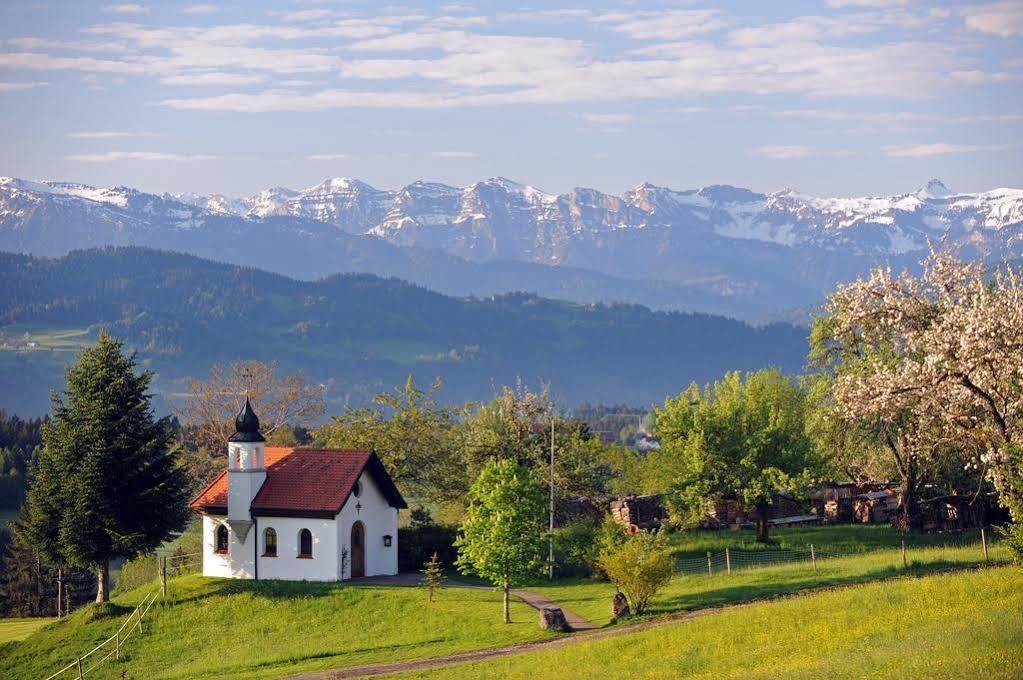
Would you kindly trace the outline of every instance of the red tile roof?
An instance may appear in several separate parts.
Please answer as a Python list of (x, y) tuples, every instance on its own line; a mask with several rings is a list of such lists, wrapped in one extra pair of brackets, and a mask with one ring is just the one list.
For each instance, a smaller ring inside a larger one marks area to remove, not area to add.
[[(251, 504), (250, 509), (254, 516), (313, 516), (332, 517), (339, 512), (363, 470), (368, 469), (380, 489), (393, 507), (407, 507), (376, 455), (372, 451), (267, 447), (264, 456), (267, 477)], [(192, 511), (226, 515), (228, 496), (227, 474), (225, 470), (189, 504)]]

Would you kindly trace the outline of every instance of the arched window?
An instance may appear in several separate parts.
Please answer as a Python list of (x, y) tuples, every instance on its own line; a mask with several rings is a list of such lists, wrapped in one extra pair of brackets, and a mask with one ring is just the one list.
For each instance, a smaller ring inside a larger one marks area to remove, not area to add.
[(227, 525), (221, 524), (215, 529), (215, 553), (220, 554), (227, 554), (229, 550), (229, 535)]
[(277, 536), (276, 531), (272, 528), (266, 528), (264, 532), (264, 551), (263, 556), (268, 557), (277, 557)]
[(312, 558), (312, 535), (310, 530), (304, 528), (299, 531), (299, 552), (298, 557), (303, 558)]

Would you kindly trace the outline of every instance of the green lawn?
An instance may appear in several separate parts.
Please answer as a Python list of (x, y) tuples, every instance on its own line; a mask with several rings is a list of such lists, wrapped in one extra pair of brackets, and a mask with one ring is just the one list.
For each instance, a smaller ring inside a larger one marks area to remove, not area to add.
[[(653, 600), (647, 616), (657, 616), (673, 612), (765, 598), (821, 587), (867, 582), (905, 574), (900, 549), (884, 549), (846, 557), (819, 560), (816, 572), (809, 561), (737, 571), (729, 574), (677, 576)], [(562, 580), (552, 585), (537, 582), (529, 588), (599, 625), (610, 623), (610, 602), (615, 589), (608, 582), (581, 580)], [(971, 566), (981, 563), (983, 559), (979, 546), (972, 545), (964, 547), (938, 547), (914, 548), (908, 551), (909, 573), (920, 575), (931, 572)], [(993, 562), (1006, 562), (1009, 558), (1007, 549), (995, 543), (988, 552)]]
[(34, 618), (14, 618), (0, 619), (0, 646), (8, 642), (19, 641), (24, 639), (37, 630), (54, 619), (46, 617), (38, 617)]
[[(888, 525), (837, 524), (833, 525), (806, 525), (771, 529), (769, 543), (757, 543), (753, 529), (710, 531), (701, 530), (670, 533), (669, 538), (679, 558), (705, 557), (706, 552), (719, 552), (729, 548), (733, 550), (753, 551), (808, 550), (812, 543), (817, 549), (841, 553), (864, 552), (885, 548), (899, 548), (904, 539), (910, 547), (974, 544), (980, 541), (980, 530), (967, 530), (957, 534), (937, 533), (907, 533), (899, 531)], [(996, 539), (995, 532), (988, 530), (988, 541)]]
[[(119, 677), (121, 669), (133, 678), (274, 678), (293, 673), (401, 659), (421, 658), (542, 638), (549, 635), (539, 629), (535, 612), (525, 604), (513, 603), (511, 626), (500, 623), (500, 598), (494, 591), (448, 588), (431, 605), (420, 588), (301, 583), (237, 581), (188, 576), (172, 580), (169, 602), (153, 606), (144, 636), (129, 640), (125, 661), (120, 665), (108, 662), (94, 677)], [(44, 677), (64, 666), (76, 653), (88, 650), (111, 635), (151, 585), (118, 597), (103, 607), (90, 606), (22, 641), (0, 647), (0, 678)]]
[(475, 664), (450, 667), (404, 677), (534, 679), (544, 677), (605, 678), (705, 678), (709, 680), (772, 678), (900, 678), (904, 679), (961, 678), (993, 680), (1023, 677), (1023, 570), (1015, 566), (901, 579), (731, 609), (689, 622), (674, 623), (638, 632)]

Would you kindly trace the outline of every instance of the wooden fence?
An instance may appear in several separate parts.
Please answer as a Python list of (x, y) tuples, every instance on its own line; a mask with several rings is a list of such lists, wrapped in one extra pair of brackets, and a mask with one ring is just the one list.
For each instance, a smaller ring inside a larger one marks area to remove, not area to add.
[[(120, 658), (121, 650), (124, 644), (136, 630), (141, 634), (143, 630), (143, 622), (159, 592), (153, 591), (143, 599), (137, 607), (127, 617), (115, 634), (104, 641), (83, 655), (79, 656), (73, 661), (46, 679), (52, 680), (70, 671), (74, 672), (64, 677), (78, 677), (80, 680), (112, 657)], [(108, 653), (86, 667), (83, 662), (101, 650), (109, 647)]]
[[(167, 574), (176, 575), (187, 573), (194, 568), (193, 563), (202, 557), (200, 553), (159, 557), (157, 564), (160, 587), (149, 593), (129, 615), (114, 634), (86, 653), (77, 658), (45, 680), (52, 680), (59, 677), (82, 679), (111, 658), (120, 659), (123, 645), (137, 630), (140, 635), (143, 631), (143, 622), (158, 596), (167, 597)], [(84, 663), (104, 648), (108, 650), (106, 654), (88, 664)]]

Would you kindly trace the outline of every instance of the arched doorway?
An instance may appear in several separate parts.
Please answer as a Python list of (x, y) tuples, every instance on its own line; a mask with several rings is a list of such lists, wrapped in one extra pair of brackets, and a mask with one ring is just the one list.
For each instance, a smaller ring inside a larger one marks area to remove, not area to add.
[(351, 536), (351, 574), (352, 578), (365, 576), (365, 530), (362, 521), (357, 521), (352, 525)]

